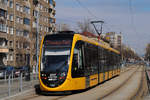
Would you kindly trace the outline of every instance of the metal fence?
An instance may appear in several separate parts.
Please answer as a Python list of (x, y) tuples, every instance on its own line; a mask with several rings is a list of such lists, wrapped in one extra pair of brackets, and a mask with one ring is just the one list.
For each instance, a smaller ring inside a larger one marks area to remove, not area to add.
[(34, 88), (35, 85), (39, 83), (38, 78), (38, 74), (34, 73), (36, 74), (30, 73), (30, 74), (29, 76), (25, 75), (28, 73), (23, 72), (19, 73), (19, 74), (16, 78), (13, 71), (9, 74), (5, 74), (7, 73), (6, 71), (3, 79), (0, 79), (0, 99), (13, 95), (14, 95), (21, 92), (28, 90), (32, 88)]

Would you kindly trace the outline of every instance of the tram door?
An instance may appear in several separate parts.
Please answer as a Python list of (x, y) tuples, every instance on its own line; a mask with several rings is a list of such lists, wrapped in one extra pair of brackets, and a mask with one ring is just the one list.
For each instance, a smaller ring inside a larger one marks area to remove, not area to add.
[(99, 52), (99, 56), (100, 68), (100, 73), (104, 74), (103, 75), (102, 80), (105, 81), (105, 72), (106, 66), (106, 62), (105, 49), (101, 48), (100, 48)]
[(90, 73), (89, 75), (87, 71), (85, 77), (86, 75), (86, 88), (90, 87)]
[(84, 71), (84, 75), (86, 79), (85, 78), (85, 82), (86, 88), (90, 87), (90, 67), (88, 61), (88, 55), (87, 48), (87, 44), (85, 43), (82, 47), (83, 61)]

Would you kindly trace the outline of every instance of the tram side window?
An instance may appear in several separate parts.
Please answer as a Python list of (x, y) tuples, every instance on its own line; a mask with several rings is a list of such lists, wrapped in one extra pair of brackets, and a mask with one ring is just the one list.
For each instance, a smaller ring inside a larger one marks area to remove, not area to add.
[(111, 52), (111, 59), (112, 57), (111, 62), (112, 69), (111, 70), (115, 69), (116, 65), (116, 54), (113, 52)]
[(108, 50), (105, 50), (104, 53), (105, 64), (104, 65), (104, 72), (108, 71), (109, 67), (109, 54)]
[(90, 44), (86, 44), (85, 47), (84, 51), (85, 53), (85, 67), (86, 73), (84, 74), (88, 75), (91, 74), (89, 75), (93, 74), (98, 73), (98, 48), (97, 50), (98, 47), (94, 45)]
[(91, 65), (92, 69), (92, 73), (91, 71), (92, 74), (98, 73), (98, 47), (93, 45), (92, 52), (92, 58), (91, 56), (92, 60), (92, 67)]
[(112, 65), (113, 66), (112, 69), (116, 69), (116, 65), (117, 67), (116, 62), (117, 64), (116, 60), (117, 58), (116, 57), (116, 53), (112, 52), (112, 58), (113, 56)]
[(113, 52), (109, 51), (107, 53), (107, 67), (108, 67), (107, 71), (111, 70), (112, 68), (112, 62), (113, 58), (112, 53)]
[(73, 78), (80, 77), (84, 76), (84, 72), (83, 61), (83, 55), (82, 51), (83, 43), (82, 41), (78, 41), (75, 46), (74, 51), (72, 65), (72, 76)]
[(111, 54), (113, 55), (113, 69), (116, 69), (117, 67), (117, 61), (116, 54), (115, 53)]
[(120, 65), (121, 57), (120, 55), (117, 55), (117, 66), (120, 67), (121, 63)]
[(105, 57), (103, 51), (104, 53), (104, 49), (100, 47), (98, 49), (98, 55), (99, 67), (99, 72), (103, 72), (104, 71), (104, 67), (106, 62)]

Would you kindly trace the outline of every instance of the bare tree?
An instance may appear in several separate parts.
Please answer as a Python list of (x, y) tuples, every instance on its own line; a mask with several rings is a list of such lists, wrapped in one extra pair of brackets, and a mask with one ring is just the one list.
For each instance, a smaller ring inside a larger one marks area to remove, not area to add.
[(82, 32), (86, 32), (95, 33), (95, 32), (91, 24), (90, 25), (90, 20), (89, 19), (85, 19), (84, 22), (78, 22), (77, 25), (78, 26), (80, 31)]
[(134, 59), (139, 60), (140, 58), (136, 52), (132, 49), (124, 44), (122, 44), (122, 47), (121, 52), (124, 60), (125, 59)]
[(57, 24), (56, 27), (56, 31), (70, 31), (71, 29), (69, 25), (67, 24), (59, 23), (61, 24)]
[(146, 59), (150, 61), (150, 43), (149, 44), (148, 43), (146, 47), (146, 51), (145, 55)]

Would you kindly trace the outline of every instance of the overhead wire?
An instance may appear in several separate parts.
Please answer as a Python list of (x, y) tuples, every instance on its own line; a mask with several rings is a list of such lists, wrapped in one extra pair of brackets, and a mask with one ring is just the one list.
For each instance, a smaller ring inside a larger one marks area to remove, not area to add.
[(99, 18), (89, 10), (89, 8), (84, 5), (79, 1), (81, 0), (75, 0), (82, 8), (86, 10), (88, 14), (92, 17)]
[(134, 14), (133, 7), (132, 0), (129, 0), (129, 8), (131, 19), (131, 26), (133, 29), (133, 31), (135, 31), (136, 34), (137, 32), (135, 25), (134, 18)]
[[(79, 1), (81, 0), (75, 0), (80, 6), (88, 12), (88, 14), (92, 16), (93, 17), (94, 15), (94, 18), (104, 20), (104, 19), (98, 17), (94, 14), (92, 12), (88, 7), (84, 6), (82, 2)], [(108, 24), (105, 20), (104, 26), (105, 24), (105, 28), (108, 30), (111, 30), (110, 26), (111, 28), (112, 26), (119, 30), (120, 31), (122, 31), (122, 29), (118, 27), (116, 26), (118, 25), (112, 25)]]
[[(105, 20), (103, 19), (98, 17), (94, 14), (93, 13), (92, 11), (79, 0), (73, 0), (78, 3), (78, 5), (82, 7), (88, 14), (90, 16), (92, 16), (88, 19), (90, 20), (94, 19), (98, 19)], [(106, 20), (104, 24), (105, 25), (105, 29), (106, 29), (108, 30), (106, 31), (111, 30), (112, 25), (111, 25), (107, 23), (106, 24)], [(73, 23), (77, 23), (78, 22), (68, 19), (61, 19), (64, 20), (69, 21)], [(115, 24), (116, 29), (123, 30), (121, 29), (118, 27), (117, 28)], [(114, 25), (113, 26), (114, 28)]]

